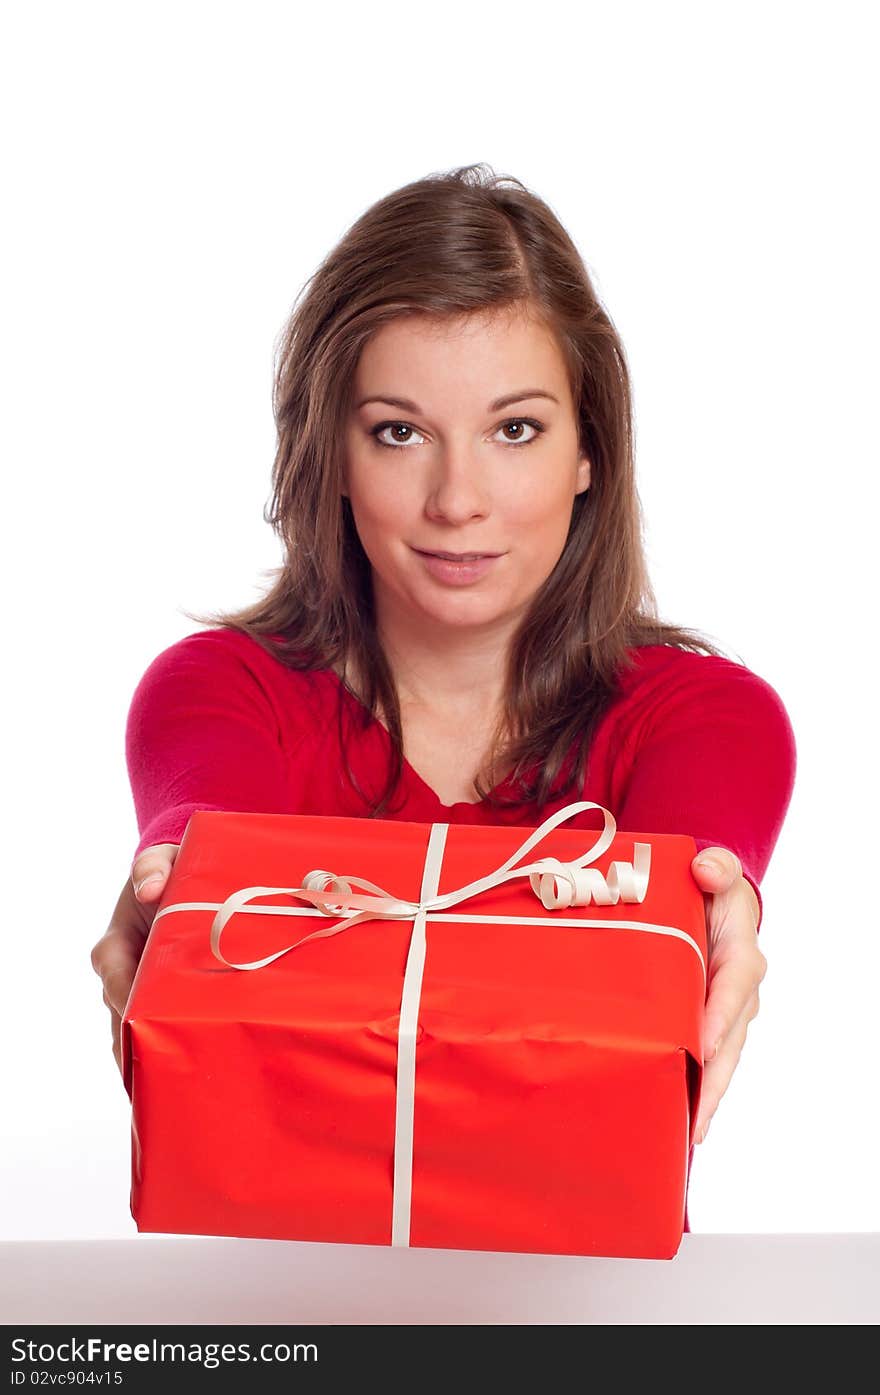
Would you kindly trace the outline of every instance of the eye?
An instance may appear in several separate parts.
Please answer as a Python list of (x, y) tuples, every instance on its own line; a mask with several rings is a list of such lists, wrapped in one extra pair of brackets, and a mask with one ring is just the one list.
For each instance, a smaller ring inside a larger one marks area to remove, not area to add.
[[(410, 445), (412, 434), (421, 437), (421, 433), (404, 421), (384, 421), (371, 428), (370, 435), (374, 437), (378, 445), (394, 449)], [(515, 418), (504, 422), (497, 430), (495, 435), (512, 427), (520, 428), (524, 426), (530, 428), (534, 434), (521, 439), (506, 438), (506, 444), (517, 447), (532, 444), (546, 429), (540, 422), (526, 418)], [(401, 440), (399, 434), (396, 439), (382, 440), (385, 431), (409, 433), (409, 439)]]
[(545, 429), (540, 423), (532, 419), (516, 418), (503, 423), (498, 431), (504, 431), (511, 427), (520, 427), (525, 426), (530, 428), (535, 433), (525, 438), (514, 440), (507, 436), (507, 443), (516, 446), (523, 446), (533, 443)]
[(378, 445), (395, 449), (401, 446), (406, 446), (410, 444), (409, 440), (402, 441), (398, 438), (396, 443), (389, 440), (382, 440), (381, 436), (386, 430), (399, 429), (412, 434), (421, 435), (414, 428), (402, 421), (386, 421), (378, 424), (371, 429), (370, 433), (376, 440)]

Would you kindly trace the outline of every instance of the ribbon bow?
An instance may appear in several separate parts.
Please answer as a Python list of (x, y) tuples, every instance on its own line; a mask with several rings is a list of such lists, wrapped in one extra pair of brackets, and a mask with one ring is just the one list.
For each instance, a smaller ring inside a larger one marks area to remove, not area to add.
[[(616, 822), (611, 812), (593, 801), (581, 801), (566, 806), (544, 821), (504, 863), (486, 876), (443, 895), (427, 894), (425, 884), (419, 902), (403, 900), (371, 882), (356, 876), (343, 876), (318, 870), (308, 873), (299, 887), (251, 886), (232, 893), (218, 909), (211, 927), (210, 946), (215, 957), (230, 967), (246, 971), (261, 968), (308, 941), (333, 935), (369, 919), (417, 919), (445, 910), (484, 891), (526, 876), (545, 909), (556, 910), (576, 906), (643, 902), (648, 888), (651, 853), (650, 844), (634, 842), (633, 862), (612, 861), (607, 876), (588, 866), (606, 851), (616, 834)], [(250, 907), (254, 898), (284, 894), (309, 902), (322, 914), (340, 920), (334, 926), (317, 930), (270, 956), (246, 963), (232, 963), (220, 951), (220, 940), (225, 927), (234, 914), (245, 909), (260, 912), (310, 915), (315, 912), (279, 907)], [(523, 866), (514, 865), (560, 824), (587, 809), (599, 809), (605, 824), (592, 846), (577, 859), (566, 863), (550, 856)], [(443, 842), (448, 825), (434, 824), (431, 831), (443, 829)], [(357, 894), (355, 886), (370, 895)], [(431, 863), (430, 847), (426, 873)]]

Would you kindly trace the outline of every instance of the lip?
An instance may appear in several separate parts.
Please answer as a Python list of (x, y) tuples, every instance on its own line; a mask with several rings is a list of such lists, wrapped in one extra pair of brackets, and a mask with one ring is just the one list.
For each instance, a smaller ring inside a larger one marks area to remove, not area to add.
[(420, 549), (412, 549), (424, 556), (430, 556), (445, 560), (461, 562), (465, 559), (472, 560), (487, 558), (493, 558), (503, 554), (477, 551), (452, 552), (442, 551), (432, 551)]
[[(417, 556), (421, 558), (428, 572), (437, 580), (445, 584), (456, 586), (466, 585), (479, 580), (490, 572), (494, 564), (503, 554), (484, 553), (480, 554), (448, 554), (444, 555), (413, 549)], [(460, 560), (467, 557), (471, 560)]]

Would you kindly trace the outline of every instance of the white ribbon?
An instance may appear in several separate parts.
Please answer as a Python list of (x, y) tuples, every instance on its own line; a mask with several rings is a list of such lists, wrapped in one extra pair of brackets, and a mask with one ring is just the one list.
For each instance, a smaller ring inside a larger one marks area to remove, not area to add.
[[(630, 929), (662, 934), (686, 941), (697, 954), (705, 978), (706, 968), (702, 950), (695, 940), (680, 928), (638, 921), (569, 919), (558, 917), (447, 913), (448, 908), (505, 882), (526, 876), (545, 909), (556, 911), (574, 906), (643, 902), (647, 893), (651, 856), (651, 844), (634, 842), (632, 862), (613, 861), (606, 876), (589, 865), (612, 844), (617, 824), (610, 811), (592, 801), (579, 801), (566, 806), (544, 821), (499, 868), (481, 879), (442, 895), (437, 895), (448, 824), (438, 823), (431, 826), (419, 902), (406, 901), (361, 878), (313, 870), (299, 887), (252, 886), (235, 891), (222, 902), (177, 902), (161, 908), (152, 921), (176, 911), (215, 910), (209, 937), (214, 956), (231, 968), (246, 970), (260, 969), (308, 941), (333, 935), (370, 919), (413, 919), (401, 1000), (398, 1039), (392, 1228), (392, 1246), (409, 1246), (410, 1234), (416, 1050), (416, 1037), (425, 958), (427, 922), (545, 925), (580, 929), (599, 928)], [(230, 918), (237, 913), (338, 918), (338, 923), (310, 933), (280, 951), (254, 962), (232, 963), (220, 951), (220, 938)], [(602, 811), (605, 826), (592, 846), (579, 859), (565, 863), (551, 857), (521, 866), (514, 865), (559, 825), (588, 808)], [(309, 907), (250, 905), (256, 897), (284, 894), (309, 902)]]

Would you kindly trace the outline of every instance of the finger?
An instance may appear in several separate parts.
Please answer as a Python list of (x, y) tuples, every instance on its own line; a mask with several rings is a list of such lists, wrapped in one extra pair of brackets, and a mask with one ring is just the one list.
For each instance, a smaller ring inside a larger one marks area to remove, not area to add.
[(143, 947), (143, 939), (138, 944), (123, 931), (108, 931), (92, 952), (92, 964), (102, 979), (104, 1001), (109, 1008), (121, 1014), (125, 1007)]
[(154, 856), (152, 858), (139, 860), (132, 869), (131, 878), (135, 896), (139, 902), (150, 903), (158, 899), (167, 881), (171, 864)]
[(718, 846), (702, 850), (692, 861), (692, 872), (702, 890), (711, 893), (716, 893), (729, 889), (742, 875), (742, 865), (740, 859), (730, 850)]
[(743, 1009), (739, 1018), (727, 1035), (717, 1056), (704, 1067), (699, 1106), (694, 1135), (695, 1143), (704, 1142), (711, 1121), (729, 1085), (742, 1054), (749, 1026), (757, 1015), (759, 1008), (759, 996), (757, 988)]
[(148, 904), (157, 901), (160, 897), (171, 871), (178, 845), (170, 844), (161, 844), (145, 849), (135, 861), (132, 867), (131, 880), (135, 895), (139, 902)]
[(132, 973), (142, 953), (149, 930), (150, 914), (148, 910), (142, 910), (134, 898), (132, 886), (126, 882), (107, 929), (91, 950), (90, 959), (92, 967), (106, 985), (109, 977), (123, 969), (130, 969)]
[(110, 1004), (112, 1048), (114, 1058), (119, 1069), (122, 1070), (121, 1055), (121, 1016)]
[(712, 966), (714, 972), (711, 978), (708, 998), (705, 1006), (703, 1034), (703, 1052), (704, 1064), (717, 1058), (728, 1035), (737, 1022), (766, 973), (767, 961), (757, 944), (737, 944), (728, 951), (721, 949)]

